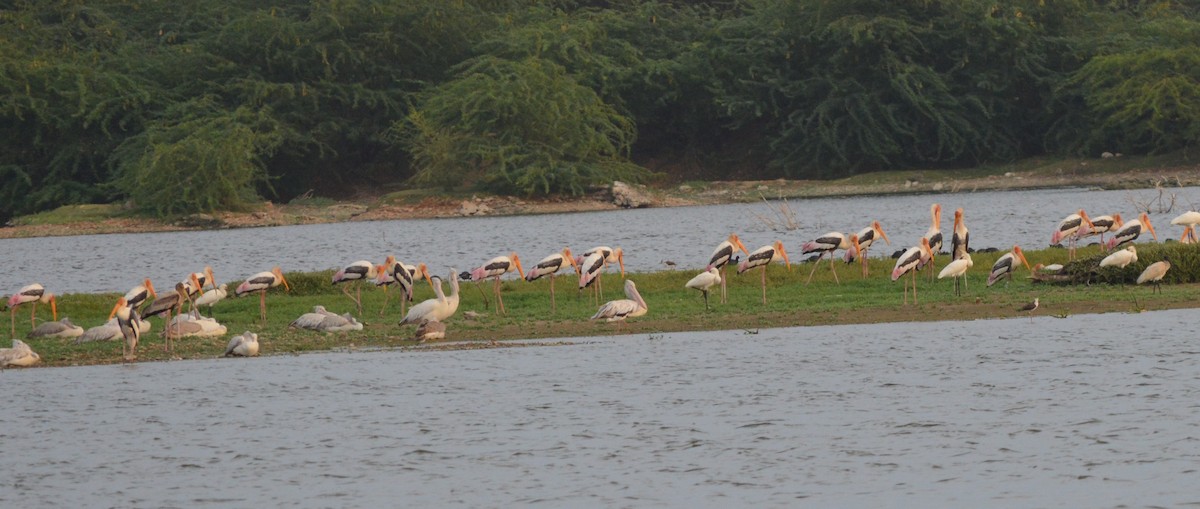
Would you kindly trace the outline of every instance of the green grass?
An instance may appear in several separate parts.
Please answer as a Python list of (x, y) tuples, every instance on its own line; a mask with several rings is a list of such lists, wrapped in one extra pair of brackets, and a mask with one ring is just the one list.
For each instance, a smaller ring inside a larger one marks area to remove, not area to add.
[[(508, 315), (499, 315), (485, 304), (474, 283), (462, 283), (462, 301), (457, 314), (448, 321), (448, 340), (489, 342), (495, 340), (701, 330), (747, 329), (792, 326), (995, 318), (1019, 316), (1018, 307), (1038, 296), (1043, 304), (1037, 314), (1068, 317), (1075, 314), (1197, 307), (1200, 276), (1200, 248), (1175, 244), (1141, 244), (1139, 262), (1104, 279), (1115, 282), (1131, 280), (1146, 266), (1168, 253), (1181, 264), (1171, 270), (1160, 294), (1147, 287), (1127, 284), (1057, 285), (1030, 282), (1028, 270), (1021, 268), (1012, 282), (985, 287), (987, 270), (1002, 253), (976, 253), (964, 296), (955, 297), (951, 280), (928, 282), (927, 275), (919, 275), (919, 304), (902, 305), (901, 283), (889, 280), (894, 260), (872, 259), (869, 278), (863, 279), (858, 265), (837, 264), (841, 284), (835, 283), (825, 260), (808, 286), (804, 283), (812, 264), (795, 264), (790, 272), (777, 264), (768, 271), (768, 305), (761, 304), (760, 272), (729, 276), (729, 304), (720, 304), (717, 292), (711, 294), (712, 310), (706, 312), (699, 292), (682, 287), (694, 271), (666, 271), (630, 274), (650, 307), (647, 315), (619, 325), (587, 321), (597, 308), (588, 292), (578, 294), (573, 275), (557, 278), (557, 313), (550, 313), (548, 279), (530, 283), (509, 278), (501, 284)], [(248, 330), (259, 332), (263, 355), (355, 348), (414, 346), (412, 326), (399, 327), (400, 307), (394, 299), (385, 317), (378, 316), (384, 292), (371, 286), (363, 287), (364, 331), (329, 335), (286, 328), (290, 321), (319, 303), (338, 313), (353, 311), (353, 303), (328, 282), (332, 271), (287, 274), (292, 292), (277, 288), (267, 293), (268, 324), (258, 323), (258, 296), (227, 299), (216, 306), (214, 315), (233, 335)], [(114, 342), (75, 345), (71, 339), (45, 339), (28, 341), (41, 356), (43, 367), (120, 362), (121, 344)], [(60, 296), (59, 312), (86, 328), (103, 322), (119, 294), (69, 294)], [(209, 339), (186, 338), (175, 341), (175, 355), (184, 358), (212, 358), (223, 353), (228, 336)], [(162, 319), (152, 318), (153, 328), (138, 347), (140, 361), (166, 360), (161, 337)], [(1065, 249), (1027, 251), (1030, 263), (1065, 263)], [(1079, 249), (1079, 261), (1067, 268), (1075, 271), (1097, 263), (1102, 255), (1096, 246)], [(620, 276), (610, 273), (605, 278), (605, 300), (622, 298)], [(30, 329), (28, 307), (17, 309), (17, 337), (23, 337)], [(430, 288), (422, 283), (416, 292), (415, 301), (433, 297)], [(486, 314), (471, 321), (463, 316), (468, 310)], [(49, 311), (39, 306), (38, 317), (49, 320)], [(491, 282), (481, 285), (490, 298)], [(939, 257), (939, 269), (948, 261)]]
[(128, 216), (132, 214), (122, 210), (120, 204), (84, 204), (80, 205), (68, 205), (59, 207), (55, 209), (17, 218), (13, 221), (13, 225), (44, 225), (63, 224), (93, 221), (101, 221), (109, 218)]

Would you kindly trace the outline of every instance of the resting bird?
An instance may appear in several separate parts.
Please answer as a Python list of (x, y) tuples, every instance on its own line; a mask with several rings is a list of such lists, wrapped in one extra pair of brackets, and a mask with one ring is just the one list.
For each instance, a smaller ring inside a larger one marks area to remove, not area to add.
[(72, 338), (80, 336), (84, 333), (84, 329), (70, 322), (69, 318), (65, 317), (58, 321), (46, 322), (42, 323), (28, 334), (26, 338), (58, 337), (61, 338)]
[(641, 316), (647, 314), (648, 308), (645, 302), (637, 290), (636, 286), (632, 280), (626, 280), (624, 289), (627, 299), (610, 301), (601, 306), (595, 315), (591, 316), (590, 320), (603, 319), (608, 322), (619, 321), (623, 321), (627, 318)]
[[(114, 317), (102, 325), (87, 329), (84, 333), (75, 339), (75, 344), (98, 341), (111, 341), (123, 339), (123, 334), (118, 323), (118, 319)], [(140, 332), (142, 335), (150, 331), (150, 322), (139, 320)]]
[(0, 349), (0, 368), (14, 366), (23, 367), (30, 366), (40, 361), (40, 356), (31, 349), (31, 347), (19, 339), (13, 339), (13, 347)]
[(430, 340), (440, 340), (445, 338), (446, 328), (445, 324), (441, 322), (432, 320), (423, 320), (415, 331), (415, 338), (421, 343)]
[(227, 328), (212, 318), (201, 316), (197, 311), (193, 310), (188, 313), (175, 316), (170, 323), (164, 330), (163, 335), (170, 334), (172, 338), (189, 337), (209, 337), (224, 336), (227, 332)]
[(259, 352), (258, 335), (250, 331), (247, 331), (240, 335), (233, 336), (228, 344), (223, 356), (227, 357), (234, 356), (242, 356), (244, 357), (257, 356)]
[(363, 324), (355, 319), (348, 313), (344, 315), (338, 315), (328, 311), (322, 306), (314, 306), (314, 311), (310, 313), (305, 313), (291, 323), (288, 327), (312, 330), (329, 333), (356, 330), (362, 330)]

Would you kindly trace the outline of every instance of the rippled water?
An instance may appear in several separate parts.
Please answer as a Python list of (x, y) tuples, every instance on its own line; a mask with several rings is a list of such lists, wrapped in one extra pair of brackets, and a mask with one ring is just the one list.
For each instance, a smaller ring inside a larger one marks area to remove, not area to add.
[(225, 507), (300, 506), (563, 507), (1176, 507), (1200, 504), (1194, 484), (1200, 457), (1200, 353), (1193, 334), (1195, 310), (1053, 318), (801, 328), (584, 339), (572, 346), (437, 352), (387, 351), (10, 371), (0, 373), (8, 397), (0, 418), (0, 466), (5, 478), (4, 504), (13, 507)]
[[(1134, 203), (1148, 203), (1159, 195), (1155, 190), (1111, 191), (1049, 190), (809, 199), (788, 202), (801, 226), (793, 231), (772, 231), (757, 216), (776, 217), (766, 203), (596, 212), (553, 215), (363, 222), (212, 231), (106, 235), (0, 240), (0, 291), (9, 293), (31, 282), (31, 274), (53, 292), (123, 292), (146, 277), (170, 283), (212, 264), (218, 281), (241, 279), (279, 264), (286, 271), (307, 271), (337, 268), (363, 258), (381, 263), (389, 252), (410, 263), (426, 262), (438, 273), (451, 266), (463, 269), (479, 265), (493, 257), (515, 251), (530, 265), (566, 245), (581, 251), (597, 245), (624, 247), (628, 269), (635, 271), (659, 270), (664, 260), (674, 261), (682, 268), (703, 268), (713, 248), (731, 232), (738, 232), (751, 250), (780, 238), (798, 258), (800, 245), (830, 230), (857, 231), (878, 218), (894, 243), (890, 249), (876, 249), (875, 257), (913, 245), (929, 227), (929, 205), (935, 201), (943, 205), (943, 231), (951, 231), (954, 208), (963, 207), (974, 247), (1046, 247), (1054, 227), (1063, 217), (1083, 207), (1095, 216), (1120, 212), (1128, 220), (1135, 218)], [(1179, 202), (1174, 213), (1150, 216), (1163, 237), (1181, 234), (1168, 221), (1192, 203), (1200, 203), (1200, 188), (1171, 189)]]

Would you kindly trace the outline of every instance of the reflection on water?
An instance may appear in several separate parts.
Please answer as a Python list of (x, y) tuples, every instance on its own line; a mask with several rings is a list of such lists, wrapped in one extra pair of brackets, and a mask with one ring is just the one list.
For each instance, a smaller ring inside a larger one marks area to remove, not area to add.
[[(879, 219), (895, 245), (873, 251), (876, 257), (913, 245), (929, 227), (929, 204), (938, 201), (944, 208), (943, 231), (951, 231), (954, 208), (963, 207), (973, 246), (1007, 249), (1014, 244), (1035, 248), (1046, 246), (1058, 221), (1082, 207), (1096, 215), (1120, 212), (1132, 220), (1135, 203), (1149, 203), (1159, 195), (1156, 190), (1096, 191), (1073, 189), (1005, 192), (830, 198), (788, 201), (801, 227), (791, 232), (772, 232), (757, 216), (773, 216), (766, 203), (578, 213), (555, 215), (363, 222), (195, 232), (98, 235), (49, 238), (0, 240), (0, 291), (11, 292), (28, 283), (28, 274), (35, 274), (48, 289), (57, 292), (124, 292), (147, 276), (156, 281), (175, 282), (188, 273), (212, 264), (218, 281), (240, 279), (279, 264), (286, 271), (308, 271), (338, 268), (361, 258), (382, 262), (389, 252), (410, 263), (426, 262), (436, 274), (451, 266), (461, 269), (476, 266), (495, 256), (515, 251), (530, 262), (569, 246), (578, 251), (600, 245), (625, 248), (627, 268), (634, 271), (661, 270), (668, 259), (687, 269), (704, 267), (713, 248), (731, 232), (739, 232), (750, 250), (779, 239), (798, 254), (800, 244), (830, 230), (856, 231)], [(1168, 221), (1183, 210), (1150, 216), (1163, 235), (1179, 236)], [(1174, 190), (1181, 208), (1200, 194), (1200, 187)]]
[(0, 470), (6, 474), (5, 504), (14, 507), (314, 506), (369, 507), (404, 505), (491, 507), (523, 505), (633, 507), (1134, 507), (1195, 505), (1200, 499), (1193, 487), (1200, 444), (1200, 359), (1192, 330), (1194, 310), (1007, 320), (773, 329), (584, 339), (574, 346), (435, 352), (366, 352), (0, 372), (9, 397), (0, 417)]

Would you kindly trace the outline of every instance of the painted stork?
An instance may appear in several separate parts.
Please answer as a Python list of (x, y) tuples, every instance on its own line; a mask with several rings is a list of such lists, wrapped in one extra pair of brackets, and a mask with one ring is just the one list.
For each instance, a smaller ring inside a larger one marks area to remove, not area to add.
[(280, 267), (276, 266), (270, 271), (266, 271), (255, 274), (249, 277), (238, 286), (235, 291), (235, 296), (239, 297), (247, 293), (256, 292), (260, 294), (260, 319), (265, 325), (267, 318), (265, 299), (265, 294), (268, 289), (276, 287), (282, 284), (285, 288), (285, 290), (290, 291), (290, 287), (283, 274)]
[(515, 269), (524, 280), (525, 274), (517, 254), (514, 252), (507, 256), (500, 256), (493, 258), (481, 266), (471, 270), (471, 280), (477, 283), (489, 278), (494, 279), (493, 291), (498, 303), (497, 311), (502, 314), (506, 314), (506, 310), (502, 298), (500, 287), (501, 286), (500, 277), (505, 274), (511, 272)]
[(881, 238), (890, 246), (890, 241), (883, 229), (878, 221), (873, 221), (871, 226), (864, 228), (857, 233), (858, 244), (854, 249), (846, 250), (844, 257), (845, 263), (851, 263), (856, 259), (860, 260), (862, 268), (862, 273), (864, 278), (868, 276), (869, 267), (868, 258), (869, 254), (868, 251), (875, 241)]
[(1109, 240), (1107, 246), (1110, 250), (1119, 246), (1137, 239), (1144, 230), (1149, 231), (1156, 242), (1158, 240), (1156, 233), (1146, 213), (1142, 212), (1138, 219), (1125, 223), (1121, 228), (1117, 230)]
[(951, 256), (952, 261), (958, 260), (966, 257), (969, 251), (969, 231), (964, 222), (963, 217), (963, 210), (961, 207), (956, 209), (953, 229), (952, 233)]
[(749, 252), (736, 234), (731, 233), (726, 240), (720, 243), (714, 250), (707, 265), (706, 270), (712, 268), (717, 268), (720, 274), (721, 296), (721, 303), (727, 303), (727, 294), (725, 272), (725, 266), (732, 261), (736, 262), (734, 255), (738, 249), (748, 256)]
[(123, 297), (118, 299), (116, 304), (110, 313), (109, 317), (110, 321), (115, 315), (117, 323), (124, 340), (123, 345), (123, 359), (128, 362), (136, 361), (137, 346), (140, 336), (143, 331), (142, 321), (138, 315), (137, 311), (128, 306), (127, 300)]
[(720, 283), (723, 279), (719, 271), (716, 267), (710, 267), (705, 271), (695, 276), (686, 283), (684, 287), (699, 290), (702, 294), (704, 299), (706, 310), (709, 310), (708, 296), (710, 288)]
[(31, 329), (36, 326), (35, 320), (36, 316), (37, 305), (41, 303), (50, 305), (52, 312), (53, 319), (57, 321), (57, 308), (56, 297), (52, 292), (47, 292), (41, 284), (37, 283), (33, 283), (22, 288), (11, 296), (7, 302), (10, 312), (12, 336), (15, 336), (15, 313), (18, 306), (25, 303), (32, 303), (31, 318)]
[(401, 295), (401, 315), (405, 314), (407, 303), (412, 301), (415, 281), (421, 277), (422, 272), (426, 270), (424, 262), (417, 265), (408, 265), (396, 259), (392, 254), (386, 258), (381, 270), (378, 266), (375, 284), (384, 288), (385, 294), (385, 301), (379, 313), (382, 317), (390, 299), (387, 286), (396, 285), (400, 287)]
[[(914, 300), (914, 305), (918, 303), (917, 298), (916, 273), (921, 266), (928, 263), (932, 263), (934, 253), (927, 238), (923, 237), (919, 245), (908, 248), (897, 260), (896, 264), (891, 274), (891, 278), (893, 282), (901, 278), (906, 274), (910, 275), (911, 285), (913, 290)], [(907, 305), (907, 291), (910, 284), (906, 281), (904, 289), (904, 304)]]
[(839, 232), (827, 232), (816, 239), (812, 241), (807, 242), (802, 245), (802, 255), (806, 255), (814, 252), (820, 253), (809, 276), (806, 281), (806, 285), (810, 283), (815, 271), (819, 265), (821, 258), (828, 254), (829, 256), (831, 270), (835, 279), (836, 283), (841, 284), (836, 273), (833, 252), (839, 249), (849, 251), (857, 240), (856, 236), (853, 241), (851, 237)]
[[(581, 272), (581, 280), (580, 289), (592, 284), (593, 278), (596, 285), (596, 294), (597, 301), (603, 296), (602, 271), (606, 269), (610, 264), (615, 263), (619, 265), (621, 275), (624, 280), (625, 272), (623, 261), (623, 249), (619, 247), (614, 249), (606, 246), (598, 246), (584, 252), (582, 255), (577, 256), (576, 261)], [(582, 263), (595, 253), (600, 253), (603, 263), (595, 273), (588, 276), (586, 283), (583, 279), (587, 272), (588, 264)]]
[(362, 281), (377, 278), (377, 266), (366, 260), (360, 260), (354, 262), (339, 270), (332, 277), (331, 284), (336, 285), (343, 283), (354, 282), (356, 289), (356, 295), (351, 295), (346, 286), (342, 286), (342, 292), (353, 301), (356, 303), (357, 312), (360, 317), (362, 316), (361, 289)]
[(1070, 214), (1060, 221), (1053, 234), (1051, 240), (1051, 245), (1056, 245), (1065, 240), (1068, 244), (1068, 254), (1069, 260), (1074, 260), (1077, 241), (1080, 236), (1079, 232), (1082, 227), (1088, 230), (1094, 227), (1088, 220), (1085, 211), (1081, 209), (1076, 213)]
[(941, 213), (941, 206), (935, 203), (931, 205), (930, 211), (932, 224), (923, 237), (928, 241), (930, 250), (935, 254), (939, 252), (943, 246), (943, 235), (940, 229)]
[(638, 291), (635, 284), (632, 280), (626, 280), (624, 288), (626, 299), (609, 301), (600, 307), (590, 320), (603, 319), (607, 322), (621, 322), (630, 317), (637, 317), (645, 315), (648, 311), (648, 306)]
[(953, 261), (946, 265), (938, 275), (938, 279), (942, 279), (946, 277), (953, 277), (955, 282), (955, 296), (961, 296), (960, 279), (965, 287), (966, 273), (973, 265), (973, 261), (969, 253), (963, 253), (963, 257)]
[[(164, 322), (165, 350), (170, 353), (172, 349), (171, 338), (180, 336), (177, 330), (173, 335), (167, 330), (170, 326), (172, 315), (181, 312), (183, 302), (187, 300), (187, 286), (181, 282), (176, 284), (174, 293), (156, 298), (141, 314), (140, 319), (147, 319), (157, 315), (164, 315)], [(199, 284), (194, 275), (189, 275), (189, 279), (199, 288)]]
[(1161, 292), (1161, 281), (1171, 267), (1171, 263), (1168, 257), (1164, 256), (1162, 260), (1149, 265), (1139, 276), (1136, 281), (1137, 285), (1149, 282), (1154, 284), (1154, 290)]
[(771, 263), (778, 260), (782, 260), (790, 272), (790, 262), (783, 246), (782, 242), (777, 240), (771, 245), (761, 247), (748, 254), (746, 259), (738, 264), (738, 275), (754, 268), (761, 268), (762, 304), (767, 305), (766, 290), (766, 274), (767, 266)]
[(1077, 232), (1077, 235), (1080, 239), (1096, 235), (1100, 237), (1100, 245), (1103, 250), (1108, 251), (1104, 238), (1105, 233), (1118, 229), (1124, 224), (1119, 213), (1118, 214), (1098, 216), (1094, 218), (1089, 217), (1086, 213), (1081, 213), (1084, 223)]
[(247, 357), (257, 356), (259, 352), (259, 346), (258, 335), (250, 331), (247, 331), (240, 335), (233, 336), (229, 342), (223, 356), (226, 357), (236, 356)]
[(134, 309), (139, 308), (148, 298), (158, 298), (150, 278), (145, 278), (143, 283), (132, 288), (126, 293), (124, 297), (127, 301), (126, 305)]
[(1138, 254), (1135, 246), (1131, 245), (1124, 249), (1116, 251), (1102, 259), (1099, 265), (1101, 267), (1106, 267), (1111, 266), (1119, 268), (1124, 268), (1138, 260)]
[(997, 259), (991, 268), (987, 282), (987, 286), (991, 286), (1000, 279), (1007, 276), (1007, 280), (1011, 281), (1013, 272), (1014, 272), (1018, 262), (1023, 264), (1032, 272), (1029, 264), (1023, 253), (1023, 251), (1019, 246), (1014, 245), (1011, 251)]
[(525, 276), (526, 281), (531, 282), (546, 276), (550, 276), (550, 290), (551, 296), (552, 312), (556, 312), (555, 281), (557, 272), (565, 265), (569, 265), (579, 271), (579, 269), (569, 248), (564, 247), (562, 251), (558, 253), (554, 253), (545, 257), (534, 266)]

